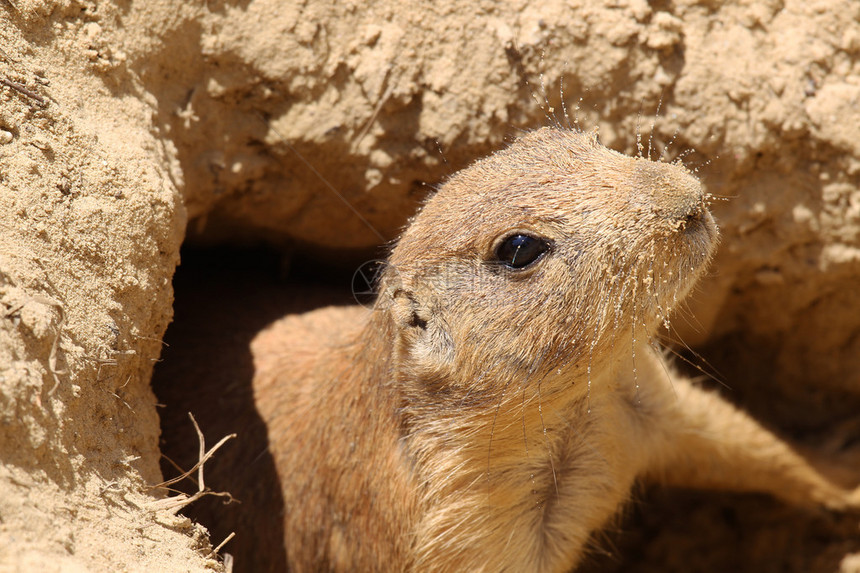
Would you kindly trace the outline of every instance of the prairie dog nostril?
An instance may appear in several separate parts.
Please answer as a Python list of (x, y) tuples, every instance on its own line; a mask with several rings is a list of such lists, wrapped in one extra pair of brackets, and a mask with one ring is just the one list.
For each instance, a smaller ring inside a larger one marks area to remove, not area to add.
[(704, 214), (703, 210), (701, 206), (697, 206), (697, 207), (686, 215), (685, 220), (686, 223), (692, 223), (697, 222), (702, 220)]

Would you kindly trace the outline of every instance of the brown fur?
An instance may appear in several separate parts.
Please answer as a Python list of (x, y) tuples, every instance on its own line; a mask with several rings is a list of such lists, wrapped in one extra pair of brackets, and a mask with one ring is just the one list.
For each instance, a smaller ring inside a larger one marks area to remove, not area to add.
[[(270, 448), (283, 483), (287, 561), (294, 571), (569, 571), (580, 560), (591, 534), (615, 514), (638, 477), (679, 485), (769, 492), (793, 503), (843, 508), (859, 499), (825, 480), (790, 448), (743, 413), (672, 372), (651, 347), (652, 334), (698, 279), (715, 249), (718, 234), (699, 182), (681, 166), (627, 157), (600, 146), (592, 135), (545, 127), (453, 176), (413, 219), (391, 254), (375, 309), (330, 308), (281, 320), (254, 340), (256, 404), (269, 429)], [(511, 271), (491, 262), (497, 242), (514, 231), (530, 231), (553, 241), (551, 252), (525, 271)]]

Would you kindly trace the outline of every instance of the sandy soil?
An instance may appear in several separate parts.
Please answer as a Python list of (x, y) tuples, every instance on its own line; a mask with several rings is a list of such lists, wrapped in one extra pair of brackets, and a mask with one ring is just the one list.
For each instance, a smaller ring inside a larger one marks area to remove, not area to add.
[[(727, 383), (726, 395), (769, 424), (837, 464), (850, 462), (860, 434), (860, 34), (860, 5), (852, 0), (783, 1), (571, 2), (378, 2), (239, 0), (180, 1), (0, 0), (0, 570), (179, 571), (223, 568), (203, 528), (175, 514), (160, 483), (159, 418), (149, 380), (173, 311), (172, 279), (182, 245), (266, 244), (323, 261), (351, 264), (394, 236), (421, 199), (446, 175), (529, 128), (557, 121), (598, 129), (605, 145), (636, 154), (638, 134), (651, 157), (685, 157), (713, 194), (727, 199), (714, 206), (725, 237), (712, 274), (674, 324), (672, 336), (692, 346)], [(603, 569), (669, 569), (698, 555), (694, 571), (735, 568), (718, 558), (730, 544), (748, 567), (765, 562), (780, 570), (860, 570), (856, 519), (802, 515), (761, 501), (679, 493), (647, 494), (611, 539)], [(165, 415), (163, 446), (197, 452), (195, 433)], [(206, 379), (175, 368), (169, 381), (180, 396), (209, 396)], [(209, 522), (215, 546), (230, 532), (228, 520)], [(216, 309), (202, 327), (217, 334), (221, 322)], [(232, 429), (209, 426), (208, 444)]]

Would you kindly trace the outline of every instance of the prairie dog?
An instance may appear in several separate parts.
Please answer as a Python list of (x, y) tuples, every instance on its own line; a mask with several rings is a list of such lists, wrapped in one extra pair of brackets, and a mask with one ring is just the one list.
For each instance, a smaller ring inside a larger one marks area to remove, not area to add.
[(374, 309), (332, 307), (280, 320), (255, 338), (255, 402), (268, 426), (269, 444), (282, 482), (286, 559), (294, 571), (570, 571), (580, 561), (590, 536), (619, 510), (637, 478), (684, 486), (767, 492), (792, 503), (840, 509), (857, 505), (860, 497), (831, 483), (779, 439), (742, 412), (676, 374), (651, 346), (653, 332), (697, 282), (717, 246), (718, 229), (707, 207), (708, 197), (697, 179), (679, 165), (628, 157), (602, 147), (593, 134), (545, 127), (452, 176), (411, 221), (391, 253)]

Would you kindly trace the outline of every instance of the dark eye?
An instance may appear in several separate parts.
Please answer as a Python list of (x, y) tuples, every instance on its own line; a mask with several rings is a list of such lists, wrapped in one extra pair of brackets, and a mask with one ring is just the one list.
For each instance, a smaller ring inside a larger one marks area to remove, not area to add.
[(523, 234), (515, 234), (504, 239), (496, 249), (496, 258), (499, 263), (513, 269), (521, 269), (530, 265), (539, 259), (548, 250), (550, 246), (549, 242), (543, 239)]

